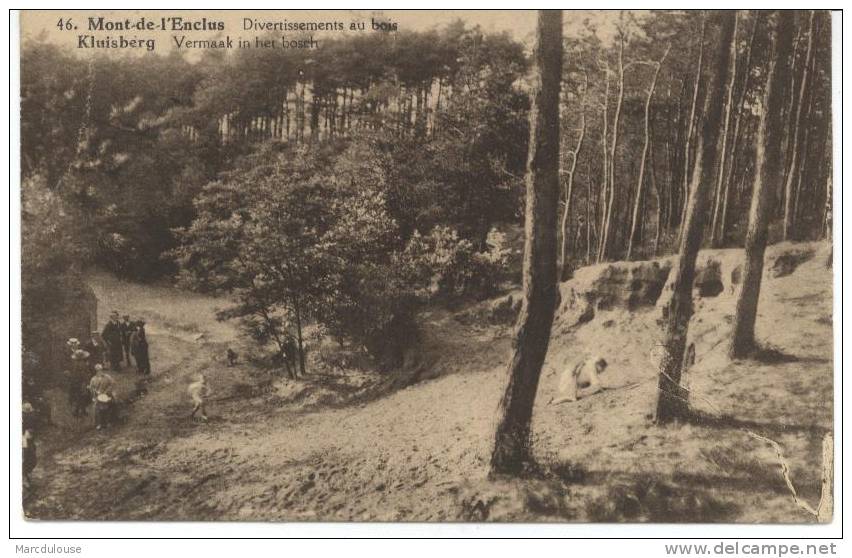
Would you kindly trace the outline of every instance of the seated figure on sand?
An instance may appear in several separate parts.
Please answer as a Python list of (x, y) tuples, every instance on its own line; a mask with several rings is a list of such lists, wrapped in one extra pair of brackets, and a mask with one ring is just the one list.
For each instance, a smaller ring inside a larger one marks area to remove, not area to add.
[(574, 366), (565, 367), (560, 378), (557, 396), (550, 401), (552, 405), (568, 402), (573, 402), (582, 397), (586, 397), (604, 390), (599, 378), (607, 367), (607, 361), (599, 356), (593, 356), (582, 360)]

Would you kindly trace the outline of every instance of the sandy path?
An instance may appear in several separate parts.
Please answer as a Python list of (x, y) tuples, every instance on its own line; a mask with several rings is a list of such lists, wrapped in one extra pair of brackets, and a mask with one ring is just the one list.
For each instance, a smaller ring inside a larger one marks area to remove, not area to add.
[(430, 313), (425, 335), (431, 379), (371, 401), (334, 408), (307, 409), (266, 395), (224, 399), (211, 405), (211, 423), (189, 422), (185, 386), (196, 371), (206, 371), (217, 396), (227, 396), (237, 382), (248, 381), (253, 371), (248, 366), (226, 367), (222, 361), (223, 342), (233, 342), (234, 330), (211, 319), (216, 301), (164, 289), (123, 285), (103, 275), (92, 278), (104, 312), (121, 300), (121, 308), (145, 314), (151, 326), (153, 378), (146, 397), (132, 407), (126, 424), (105, 435), (84, 430), (52, 452), (36, 471), (36, 490), (28, 504), (29, 515), (40, 518), (302, 520), (452, 520), (475, 519), (578, 520), (811, 521), (810, 517), (792, 504), (773, 450), (745, 433), (750, 429), (781, 442), (802, 496), (814, 503), (818, 497), (820, 436), (830, 427), (832, 383), (831, 352), (831, 271), (814, 259), (791, 276), (766, 281), (758, 334), (771, 336), (775, 345), (801, 360), (781, 364), (729, 363), (723, 354), (734, 297), (725, 295), (702, 302), (694, 327), (701, 362), (689, 376), (696, 408), (733, 415), (738, 421), (657, 429), (648, 419), (655, 397), (653, 370), (646, 356), (658, 333), (653, 312), (602, 315), (583, 328), (555, 336), (538, 401), (547, 401), (555, 388), (556, 375), (549, 372), (571, 353), (595, 349), (613, 355), (613, 372), (605, 378), (610, 390), (573, 405), (537, 406), (534, 421), (536, 454), (552, 472), (541, 479), (506, 483), (485, 482), (488, 448), (510, 340), (506, 328), (464, 327), (445, 313)]

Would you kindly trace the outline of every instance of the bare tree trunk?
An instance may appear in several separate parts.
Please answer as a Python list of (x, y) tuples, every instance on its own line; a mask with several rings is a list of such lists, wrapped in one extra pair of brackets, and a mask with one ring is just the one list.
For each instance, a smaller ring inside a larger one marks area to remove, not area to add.
[(784, 240), (789, 240), (793, 232), (794, 223), (793, 206), (793, 183), (798, 162), (798, 151), (801, 115), (811, 59), (813, 44), (814, 20), (814, 11), (811, 9), (809, 21), (809, 31), (806, 54), (803, 70), (803, 76), (800, 85), (799, 101), (796, 108), (796, 114), (792, 131), (792, 141), (793, 141), (790, 165), (787, 171), (784, 192), (785, 192), (783, 234)]
[(609, 227), (609, 223), (607, 219), (607, 203), (609, 195), (609, 174), (608, 151), (608, 107), (609, 85), (609, 69), (607, 65), (605, 68), (605, 88), (602, 109), (602, 149), (603, 157), (601, 194), (603, 198), (601, 224), (598, 244), (597, 263), (606, 258), (606, 247)]
[[(799, 222), (800, 208), (800, 197), (802, 189), (802, 184), (804, 175), (808, 167), (811, 138), (811, 118), (815, 93), (814, 88), (815, 81), (812, 78), (806, 92), (807, 99), (806, 106), (806, 111), (804, 117), (804, 137), (800, 147), (801, 156), (799, 157), (800, 161), (797, 172), (796, 182), (792, 214), (792, 221), (794, 224)], [(811, 59), (810, 76), (816, 76), (816, 54), (817, 47), (815, 46)], [(814, 26), (814, 33), (818, 29)]]
[[(676, 279), (674, 284), (672, 298), (669, 304), (662, 359), (660, 363), (656, 415), (657, 422), (662, 424), (684, 417), (688, 410), (686, 395), (680, 386), (683, 358), (687, 340), (689, 322), (693, 313), (692, 291), (695, 273), (695, 263), (701, 244), (709, 199), (707, 194), (711, 191), (715, 172), (723, 99), (724, 84), (729, 77), (730, 49), (720, 48), (714, 52), (715, 58), (704, 99), (704, 115), (691, 184), (687, 215), (683, 228)], [(713, 27), (718, 29), (718, 40), (714, 44), (729, 45), (733, 32), (735, 15), (728, 11), (713, 12)]]
[[(581, 98), (581, 126), (579, 135), (576, 146), (572, 153), (572, 162), (567, 174), (566, 197), (561, 223), (561, 230), (562, 236), (560, 266), (560, 280), (566, 280), (570, 270), (567, 264), (568, 258), (567, 240), (569, 219), (572, 199), (574, 178), (580, 152), (582, 148), (584, 140), (586, 128), (586, 119), (585, 108), (582, 104), (585, 100)], [(586, 78), (586, 85), (588, 81)]]
[(646, 163), (650, 142), (650, 108), (651, 102), (661, 67), (669, 53), (671, 45), (669, 45), (661, 58), (656, 64), (655, 70), (648, 91), (645, 104), (644, 117), (644, 140), (636, 191), (626, 259), (631, 259), (639, 218), (639, 212), (641, 204)]
[(587, 161), (587, 189), (586, 212), (586, 252), (585, 263), (588, 264), (591, 262), (591, 229), (593, 222), (592, 195), (591, 165), (589, 161)]
[(607, 250), (611, 237), (612, 227), (611, 227), (615, 201), (616, 167), (616, 155), (617, 151), (619, 127), (624, 97), (624, 49), (625, 35), (623, 31), (619, 31), (619, 46), (618, 63), (619, 67), (618, 82), (618, 92), (613, 120), (613, 126), (610, 156), (610, 194), (607, 209), (607, 235), (604, 249)]
[(719, 226), (719, 220), (723, 203), (723, 187), (726, 164), (727, 142), (733, 104), (737, 70), (737, 42), (736, 38), (739, 18), (738, 10), (735, 15), (734, 33), (730, 44), (731, 68), (731, 76), (728, 83), (721, 150), (720, 150), (714, 204), (713, 218), (711, 225), (711, 242), (714, 247), (720, 246)]
[[(754, 42), (758, 25), (761, 15), (761, 10), (755, 10), (753, 24), (748, 45), (744, 68), (744, 77), (734, 118), (733, 141), (730, 151), (729, 165), (724, 184), (723, 203), (720, 227), (720, 238), (723, 243), (727, 235), (728, 210), (732, 190), (731, 185), (735, 180), (738, 157), (738, 148), (740, 140), (740, 129), (745, 100), (749, 86), (751, 74), (751, 64)], [(722, 172), (726, 172), (723, 167)]]
[(655, 234), (653, 249), (653, 255), (658, 256), (662, 227), (662, 194), (656, 179), (655, 156), (655, 152), (652, 141), (650, 148), (650, 171), (652, 190), (654, 191), (657, 208)]
[(546, 355), (558, 294), (556, 261), (557, 257), (556, 227), (559, 192), (559, 100), (562, 65), (562, 13), (557, 10), (540, 10), (538, 16), (538, 39), (534, 57), (538, 69), (533, 87), (529, 149), (526, 180), (526, 236), (523, 275), (524, 298), (517, 324), (512, 358), (508, 367), (508, 381), (498, 409), (498, 419), (491, 461), (491, 474), (519, 474), (530, 461), (530, 423), (541, 370)]
[(684, 140), (683, 175), (683, 195), (680, 225), (679, 242), (683, 236), (683, 232), (685, 224), (688, 201), (690, 197), (689, 184), (690, 156), (690, 149), (692, 144), (695, 120), (703, 62), (705, 31), (706, 33), (706, 15), (702, 15), (701, 26), (701, 34), (699, 48), (699, 53), (694, 86), (693, 91), (693, 96), (688, 123), (686, 136)]
[(302, 376), (306, 375), (305, 352), (303, 340), (302, 320), (301, 309), (297, 299), (294, 303), (294, 310), (297, 334), (297, 349), (299, 361), (299, 371)]
[(793, 49), (793, 13), (782, 9), (777, 14), (776, 28), (771, 37), (771, 55), (762, 105), (762, 112), (758, 129), (752, 198), (748, 229), (745, 244), (745, 263), (743, 271), (743, 282), (737, 303), (730, 348), (731, 357), (740, 358), (748, 355), (755, 347), (755, 325), (769, 224), (773, 205), (773, 185), (783, 178), (784, 161), (782, 143), (783, 132), (784, 70), (789, 67), (789, 59)]

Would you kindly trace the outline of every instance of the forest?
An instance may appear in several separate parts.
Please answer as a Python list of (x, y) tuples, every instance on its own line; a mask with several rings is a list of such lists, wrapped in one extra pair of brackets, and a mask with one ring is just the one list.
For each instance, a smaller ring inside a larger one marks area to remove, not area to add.
[[(685, 419), (687, 395), (679, 385), (693, 303), (697, 253), (703, 249), (746, 248), (743, 285), (733, 321), (730, 356), (743, 359), (762, 348), (754, 333), (765, 249), (773, 243), (830, 240), (832, 231), (831, 18), (826, 11), (667, 11), (613, 12), (607, 20), (584, 18), (578, 32), (562, 34), (561, 19), (541, 14), (535, 50), (505, 32), (488, 32), (462, 21), (424, 31), (404, 30), (324, 37), (320, 48), (211, 50), (196, 59), (176, 53), (78, 57), (36, 35), (21, 45), (22, 288), (24, 375), (49, 386), (58, 379), (36, 363), (46, 361), (50, 312), (76, 295), (90, 270), (99, 269), (129, 283), (175, 287), (229, 301), (215, 312), (267, 352), (270, 365), (292, 380), (310, 376), (310, 357), (329, 340), (364, 354), (383, 375), (410, 366), (411, 348), (425, 342), (423, 312), (480, 303), (522, 285), (523, 295), (491, 462), (492, 472), (518, 474), (529, 456), (530, 416), (559, 298), (558, 287), (586, 266), (678, 256), (673, 298), (663, 321), (656, 422)], [(526, 258), (523, 263), (516, 232), (526, 224)]]
[[(282, 297), (305, 300), (302, 310), (336, 330), (362, 331), (363, 324), (345, 324), (346, 306), (369, 307), (378, 328), (406, 319), (404, 308), (431, 286), (434, 294), (483, 296), (501, 259), (497, 225), (522, 221), (529, 104), (529, 53), (507, 34), (489, 34), (460, 22), (433, 31), (377, 33), (328, 40), (319, 50), (249, 50), (208, 54), (194, 63), (179, 55), (78, 58), (36, 38), (22, 44), (22, 161), (25, 241), (61, 246), (61, 254), (37, 253), (44, 261), (25, 262), (25, 277), (37, 277), (38, 268), (90, 261), (136, 281), (180, 274), (196, 288), (234, 290), (256, 269), (235, 270), (226, 245), (240, 246), (244, 235), (254, 237), (263, 252), (273, 247), (244, 226), (249, 221), (285, 241), (270, 258), (319, 258), (332, 267), (323, 270), (316, 261), (292, 262), (327, 282), (320, 293), (304, 293), (316, 277), (298, 277)], [(603, 33), (587, 20), (579, 36), (566, 37), (560, 101), (561, 128), (559, 224), (561, 278), (570, 277), (572, 267), (600, 261), (650, 258), (675, 251), (684, 219), (699, 130), (705, 118), (700, 100), (714, 71), (708, 55), (723, 48), (731, 51), (731, 74), (725, 85), (719, 151), (707, 219), (706, 243), (715, 247), (742, 246), (747, 222), (760, 97), (766, 80), (768, 28), (763, 11), (738, 12), (730, 44), (718, 45), (703, 12), (622, 13)], [(784, 102), (784, 182), (776, 185), (770, 225), (772, 239), (812, 239), (825, 236), (830, 226), (831, 159), (829, 21), (826, 12), (796, 12), (794, 45)], [(369, 300), (382, 294), (353, 291), (354, 274), (368, 282), (388, 266), (402, 274), (386, 309)], [(256, 211), (288, 216), (289, 235)], [(257, 302), (250, 293), (234, 312), (251, 317)], [(334, 309), (317, 301), (339, 290), (347, 294)], [(57, 211), (64, 220), (45, 239), (44, 221), (56, 221)], [(254, 323), (259, 337), (272, 333), (268, 325)], [(390, 261), (405, 258), (409, 270)]]

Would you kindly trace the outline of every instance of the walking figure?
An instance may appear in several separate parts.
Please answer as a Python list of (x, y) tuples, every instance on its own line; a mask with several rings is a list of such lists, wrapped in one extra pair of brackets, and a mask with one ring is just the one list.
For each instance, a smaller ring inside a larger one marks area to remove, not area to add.
[(199, 410), (201, 420), (206, 422), (208, 418), (206, 414), (206, 402), (211, 392), (204, 374), (198, 374), (195, 381), (188, 386), (188, 393), (194, 405), (190, 418), (194, 419)]

